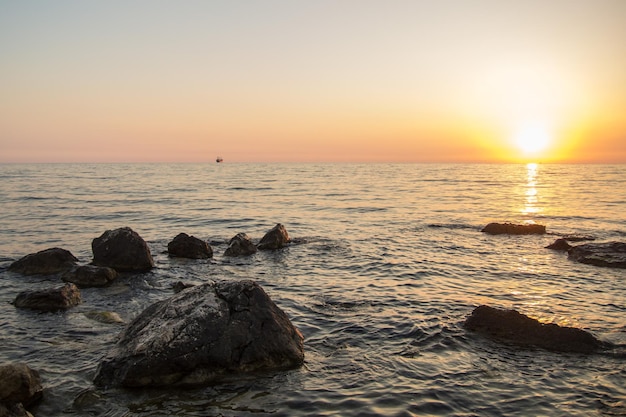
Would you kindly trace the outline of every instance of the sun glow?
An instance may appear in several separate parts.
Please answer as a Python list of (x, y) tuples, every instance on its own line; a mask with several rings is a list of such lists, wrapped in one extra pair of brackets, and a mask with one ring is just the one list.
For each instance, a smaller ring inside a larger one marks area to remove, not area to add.
[(513, 140), (514, 143), (525, 156), (534, 156), (546, 150), (549, 146), (551, 144), (552, 138), (548, 128), (544, 125), (540, 123), (528, 123), (521, 126), (514, 135)]

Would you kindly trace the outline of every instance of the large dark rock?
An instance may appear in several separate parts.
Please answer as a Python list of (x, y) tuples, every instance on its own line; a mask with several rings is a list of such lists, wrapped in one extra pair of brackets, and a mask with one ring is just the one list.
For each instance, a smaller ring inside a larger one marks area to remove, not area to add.
[(590, 353), (608, 346), (589, 333), (580, 329), (560, 326), (556, 324), (543, 324), (538, 321), (520, 313), (514, 310), (504, 310), (491, 307), (482, 304), (474, 310), (469, 318), (465, 321), (464, 328), (498, 340), (525, 346), (534, 346), (554, 351), (569, 352)]
[(36, 370), (31, 369), (28, 365), (21, 363), (14, 363), (0, 366), (0, 403), (5, 404), (9, 409), (12, 404), (22, 404), (27, 407), (41, 399), (43, 391), (39, 374)]
[(9, 270), (27, 275), (36, 275), (34, 274), (49, 275), (58, 273), (72, 268), (79, 260), (70, 252), (64, 249), (58, 248), (51, 248), (27, 255), (9, 266)]
[(124, 386), (131, 387), (177, 385), (197, 385), (215, 382), (225, 375), (258, 371), (284, 369), (300, 366), (304, 359), (302, 335), (292, 324), (284, 312), (276, 306), (259, 285), (252, 281), (209, 283), (188, 288), (166, 300), (153, 304), (132, 321), (121, 334), (117, 343), (99, 366), (94, 383), (99, 386)]
[(98, 287), (102, 287), (109, 284), (118, 277), (117, 271), (112, 268), (93, 265), (82, 265), (65, 272), (61, 277), (63, 281), (76, 284), (79, 288)]
[(608, 242), (606, 243), (588, 243), (572, 247), (568, 252), (568, 258), (575, 261), (596, 266), (618, 268), (626, 268), (626, 243), (622, 242)]
[(494, 235), (504, 234), (515, 235), (544, 234), (546, 233), (546, 226), (537, 224), (524, 224), (502, 223), (489, 223), (480, 231), (482, 232)]
[(154, 262), (147, 244), (137, 233), (130, 228), (126, 227), (117, 229), (105, 231), (100, 237), (96, 238), (92, 241), (92, 248), (94, 257), (92, 262), (94, 265), (110, 267), (118, 271), (143, 271), (151, 269), (154, 265)]
[(281, 248), (288, 244), (290, 240), (289, 236), (285, 228), (282, 224), (278, 224), (275, 226), (265, 234), (257, 246), (259, 250), (272, 250)]
[(184, 233), (179, 233), (172, 241), (168, 243), (168, 253), (172, 256), (195, 259), (205, 259), (210, 258), (214, 255), (212, 249), (207, 242), (193, 236), (190, 236)]
[(68, 283), (61, 287), (34, 291), (25, 291), (18, 294), (13, 302), (15, 307), (50, 312), (68, 309), (81, 303), (81, 297), (79, 289), (74, 284)]
[(228, 246), (224, 253), (224, 256), (244, 256), (253, 254), (257, 252), (257, 248), (251, 240), (246, 233), (239, 233), (229, 241)]

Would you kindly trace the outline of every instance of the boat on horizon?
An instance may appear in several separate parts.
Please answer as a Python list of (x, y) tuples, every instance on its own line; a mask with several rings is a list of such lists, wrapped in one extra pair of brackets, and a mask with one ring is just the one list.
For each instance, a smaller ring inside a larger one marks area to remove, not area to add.
[(216, 162), (219, 163), (223, 162), (223, 158), (218, 156), (216, 159)]

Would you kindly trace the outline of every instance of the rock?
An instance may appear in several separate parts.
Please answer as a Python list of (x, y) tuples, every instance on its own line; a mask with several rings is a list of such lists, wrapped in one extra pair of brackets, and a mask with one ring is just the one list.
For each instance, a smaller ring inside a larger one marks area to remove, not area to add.
[(125, 322), (118, 314), (114, 312), (104, 311), (90, 311), (83, 314), (90, 319), (101, 323), (108, 324), (120, 324)]
[(257, 248), (250, 239), (246, 233), (240, 233), (235, 236), (229, 241), (228, 246), (224, 253), (224, 256), (244, 256), (253, 254), (257, 252)]
[(607, 242), (605, 243), (588, 243), (572, 247), (568, 252), (568, 258), (575, 261), (596, 266), (618, 268), (626, 268), (626, 243), (622, 242)]
[(0, 366), (0, 403), (4, 404), (8, 406), (14, 404), (22, 404), (26, 406), (33, 404), (42, 398), (43, 390), (39, 373), (35, 370), (31, 369), (28, 365), (21, 363), (16, 363)]
[(60, 277), (63, 281), (76, 284), (79, 288), (96, 287), (102, 287), (109, 284), (119, 276), (116, 270), (111, 268), (93, 265), (84, 265), (82, 266), (75, 267), (65, 273)]
[(154, 262), (147, 244), (138, 234), (128, 227), (105, 231), (100, 237), (96, 238), (92, 241), (92, 248), (94, 257), (92, 264), (99, 266), (104, 266), (112, 268), (118, 271), (143, 271), (148, 270), (154, 267)]
[(281, 248), (288, 244), (290, 241), (288, 234), (284, 226), (279, 223), (266, 233), (261, 240), (257, 246), (259, 250), (272, 250)]
[(31, 413), (27, 411), (21, 403), (14, 404), (10, 404), (6, 405), (0, 402), (0, 417), (34, 417)]
[(562, 238), (569, 242), (592, 241), (596, 239), (594, 236), (587, 235), (583, 235), (569, 234), (567, 235), (562, 236)]
[(172, 289), (174, 290), (174, 293), (178, 293), (186, 289), (194, 286), (194, 284), (182, 282), (183, 281), (178, 281), (172, 285)]
[(59, 273), (71, 268), (78, 262), (77, 258), (67, 250), (59, 248), (51, 248), (27, 255), (9, 266), (9, 270), (26, 275), (36, 275), (34, 274), (49, 275)]
[(302, 365), (304, 359), (302, 335), (292, 324), (284, 312), (277, 307), (258, 284), (252, 281), (238, 281), (201, 284), (185, 290), (168, 299), (151, 305), (128, 325), (109, 354), (99, 365), (94, 382), (98, 386), (122, 386), (131, 387), (176, 385), (181, 386), (201, 385), (219, 381), (221, 377), (238, 373), (288, 369)]
[(195, 259), (205, 259), (210, 258), (214, 255), (212, 249), (207, 242), (193, 236), (190, 236), (184, 233), (179, 233), (172, 241), (168, 243), (168, 253), (172, 256)]
[(504, 310), (491, 307), (482, 304), (474, 310), (469, 318), (465, 322), (463, 326), (467, 329), (495, 339), (524, 346), (534, 346), (553, 351), (586, 353), (590, 353), (608, 346), (589, 333), (580, 329), (560, 326), (556, 324), (543, 324), (538, 321), (520, 313), (514, 310)]
[(562, 251), (566, 251), (573, 247), (571, 246), (565, 238), (558, 238), (551, 244), (547, 246), (546, 247), (546, 248), (554, 250)]
[(81, 303), (81, 297), (79, 289), (74, 284), (68, 283), (61, 287), (47, 289), (36, 291), (25, 291), (18, 294), (12, 304), (19, 308), (25, 308), (50, 312), (68, 309)]
[(494, 235), (503, 234), (517, 235), (540, 234), (546, 234), (546, 226), (537, 224), (523, 224), (501, 223), (489, 223), (480, 231), (482, 232)]

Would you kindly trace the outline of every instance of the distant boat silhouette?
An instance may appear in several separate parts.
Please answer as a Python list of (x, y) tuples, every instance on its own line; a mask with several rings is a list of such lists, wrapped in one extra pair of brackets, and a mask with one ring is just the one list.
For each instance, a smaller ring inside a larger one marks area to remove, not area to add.
[(216, 162), (219, 163), (223, 162), (223, 158), (218, 156), (216, 159)]

